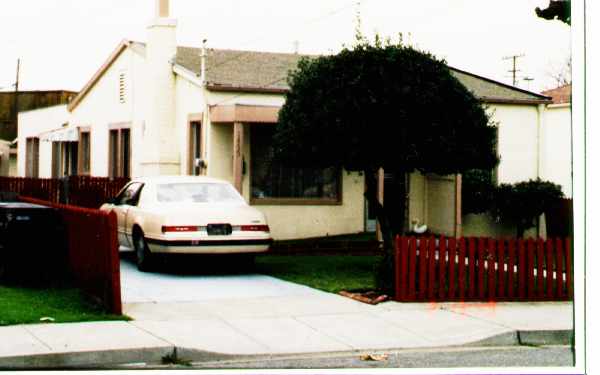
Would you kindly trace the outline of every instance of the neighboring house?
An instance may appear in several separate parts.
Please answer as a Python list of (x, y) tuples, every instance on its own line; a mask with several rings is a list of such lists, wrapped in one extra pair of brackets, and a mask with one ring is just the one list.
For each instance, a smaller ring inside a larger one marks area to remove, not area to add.
[(547, 106), (547, 116), (543, 134), (543, 149), (544, 167), (542, 178), (553, 182), (560, 185), (566, 197), (572, 198), (572, 148), (571, 141), (572, 137), (571, 116), (571, 84), (567, 84), (541, 93), (552, 98), (552, 104)]
[(9, 174), (10, 162), (10, 142), (2, 140), (0, 140), (0, 176), (8, 176)]
[[(286, 78), (302, 56), (296, 54), (176, 47), (176, 21), (169, 18), (164, 1), (160, 1), (159, 11), (148, 29), (147, 43), (123, 41), (73, 100), (67, 105), (20, 113), (18, 142), (25, 146), (19, 149), (18, 172), (22, 176), (56, 177), (71, 174), (102, 176), (135, 176), (165, 174), (202, 174), (231, 181), (249, 203), (261, 209), (268, 219), (275, 239), (286, 239), (360, 232), (373, 226), (366, 209), (363, 174), (330, 169), (318, 171), (290, 169), (266, 163), (272, 134), (288, 88)], [(508, 182), (526, 180), (540, 175), (539, 145), (537, 141), (549, 98), (490, 80), (453, 68), (452, 73), (489, 107), (495, 121), (499, 122), (498, 148), (502, 161), (497, 170), (498, 182)], [(423, 176), (415, 172), (409, 179), (408, 219), (426, 223), (432, 231), (452, 235), (461, 233), (460, 180), (452, 176)], [(387, 189), (384, 200), (388, 202), (398, 201), (393, 189)], [(393, 186), (393, 175), (380, 180), (380, 186)], [(471, 232), (478, 233), (478, 223)]]
[(4, 169), (0, 169), (0, 176), (17, 176), (17, 143), (13, 142), (17, 137), (17, 113), (34, 109), (48, 107), (67, 103), (76, 96), (76, 92), (61, 90), (46, 90), (44, 91), (34, 91), (0, 92), (0, 140), (4, 140), (11, 143), (11, 147), (8, 155), (9, 160)]

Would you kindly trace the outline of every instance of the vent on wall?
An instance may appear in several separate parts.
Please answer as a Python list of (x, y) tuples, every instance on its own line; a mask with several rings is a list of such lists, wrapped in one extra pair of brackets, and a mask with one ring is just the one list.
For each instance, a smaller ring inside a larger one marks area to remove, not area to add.
[(121, 72), (119, 75), (119, 102), (122, 104), (126, 102), (126, 77), (125, 72)]

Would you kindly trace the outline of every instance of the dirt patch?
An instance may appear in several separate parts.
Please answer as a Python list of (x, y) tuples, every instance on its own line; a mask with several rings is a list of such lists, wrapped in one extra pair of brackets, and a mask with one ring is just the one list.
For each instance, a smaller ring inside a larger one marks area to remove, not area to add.
[(368, 304), (375, 305), (379, 303), (384, 302), (390, 299), (387, 295), (374, 291), (356, 292), (344, 291), (340, 291), (339, 294), (346, 297), (351, 298), (360, 302), (366, 303)]

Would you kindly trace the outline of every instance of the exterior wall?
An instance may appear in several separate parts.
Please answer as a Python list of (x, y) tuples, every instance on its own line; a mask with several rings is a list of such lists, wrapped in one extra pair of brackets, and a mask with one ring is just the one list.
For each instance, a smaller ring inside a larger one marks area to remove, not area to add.
[(424, 175), (419, 172), (415, 172), (410, 174), (409, 213), (409, 228), (411, 228), (413, 221), (417, 221), (419, 225), (426, 224), (428, 228), (432, 233), (453, 236), (455, 232), (455, 183), (454, 176), (441, 176), (430, 174)]
[(189, 146), (189, 130), (188, 115), (193, 114), (203, 113), (202, 125), (202, 133), (204, 158), (207, 159), (206, 140), (207, 129), (206, 112), (206, 108), (204, 101), (203, 89), (178, 75), (176, 78), (175, 91), (176, 98), (175, 101), (175, 120), (178, 142), (178, 156), (180, 163), (179, 174), (183, 175), (188, 174), (189, 168), (188, 152)]
[(510, 105), (498, 104), (489, 106), (489, 111), (492, 115), (492, 120), (499, 123), (498, 132), (498, 152), (501, 158), (498, 168), (498, 183), (514, 183), (534, 179), (539, 176), (538, 165), (538, 109), (536, 105)]
[(430, 231), (449, 236), (455, 235), (456, 195), (455, 180), (454, 176), (446, 176), (428, 175), (426, 180), (427, 186), (426, 193), (427, 201), (426, 207), (428, 220), (426, 223)]
[[(26, 161), (25, 153), (26, 149), (26, 139), (29, 137), (39, 137), (42, 133), (62, 128), (60, 127), (69, 121), (69, 115), (66, 104), (57, 106), (29, 111), (19, 113), (18, 140), (17, 171), (17, 175), (21, 177), (25, 177)], [(52, 156), (52, 143), (48, 141), (40, 141), (39, 146), (39, 178), (51, 178)]]
[(364, 177), (357, 172), (348, 173), (343, 170), (342, 175), (343, 193), (341, 205), (322, 206), (300, 205), (269, 205), (258, 205), (254, 206), (266, 215), (274, 239), (279, 240), (305, 238), (363, 232), (364, 228)]
[[(125, 49), (77, 106), (71, 114), (70, 126), (89, 126), (91, 130), (91, 141), (90, 148), (92, 176), (108, 176), (109, 125), (120, 124), (130, 126), (131, 132), (131, 176), (140, 176), (141, 151), (143, 147), (144, 120), (144, 108), (140, 101), (145, 97), (145, 89), (140, 75), (143, 71), (143, 57), (129, 49)], [(125, 73), (125, 101), (121, 104), (119, 96), (119, 77), (121, 73)]]
[(571, 116), (570, 103), (565, 104), (551, 105), (547, 108), (545, 121), (542, 134), (543, 142), (543, 147), (542, 154), (543, 162), (542, 179), (551, 181), (560, 185), (566, 197), (572, 198), (572, 174), (571, 157), (572, 153), (571, 142)]
[(0, 176), (7, 176), (9, 175), (10, 167), (10, 142), (6, 141), (0, 140)]
[[(265, 214), (269, 223), (273, 237), (277, 240), (305, 238), (362, 232), (364, 228), (364, 177), (356, 173), (350, 173), (342, 172), (342, 205), (258, 205), (254, 206)], [(207, 175), (233, 182), (233, 124), (214, 124), (207, 122), (206, 127), (208, 164)], [(283, 95), (269, 94), (249, 94), (210, 92), (205, 91), (205, 96), (209, 105), (243, 104), (250, 105), (278, 106), (283, 105), (284, 100)], [(250, 142), (251, 135), (250, 128), (254, 126), (275, 126), (275, 124), (244, 124), (244, 135), (243, 156), (246, 168), (242, 181), (242, 194), (246, 200), (250, 201), (250, 167), (251, 163)]]

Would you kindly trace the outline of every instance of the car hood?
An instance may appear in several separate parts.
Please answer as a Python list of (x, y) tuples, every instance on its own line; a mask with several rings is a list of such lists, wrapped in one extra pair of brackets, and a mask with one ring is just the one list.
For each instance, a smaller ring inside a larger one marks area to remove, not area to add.
[(162, 204), (153, 208), (153, 211), (162, 213), (165, 217), (166, 224), (171, 225), (205, 225), (209, 223), (228, 223), (233, 225), (266, 224), (266, 220), (264, 214), (255, 208), (247, 205), (229, 204), (207, 204), (197, 203), (175, 204), (171, 203), (169, 204)]

